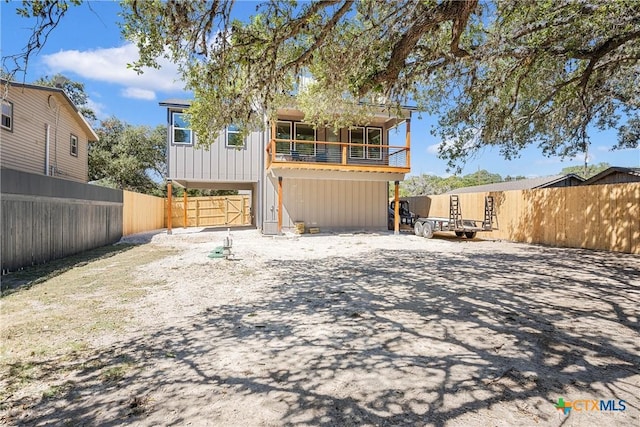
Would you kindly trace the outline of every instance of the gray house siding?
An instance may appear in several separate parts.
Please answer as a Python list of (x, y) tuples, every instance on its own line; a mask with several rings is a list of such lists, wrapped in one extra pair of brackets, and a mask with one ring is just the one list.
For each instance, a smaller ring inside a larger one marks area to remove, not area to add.
[(172, 130), (171, 125), (171, 112), (177, 112), (181, 110), (173, 109), (168, 112), (168, 160), (168, 179), (179, 181), (194, 181), (243, 182), (259, 182), (262, 171), (260, 166), (263, 142), (263, 132), (252, 132), (245, 140), (244, 148), (226, 147), (226, 132), (221, 133), (213, 144), (207, 148), (200, 148), (196, 146), (197, 142), (193, 145), (179, 145), (171, 143)]
[[(387, 224), (388, 185), (387, 181), (369, 181), (338, 179), (310, 179), (285, 177), (282, 182), (283, 186), (283, 230), (293, 229), (296, 222), (304, 222), (306, 227), (319, 227), (321, 231), (369, 230), (386, 230)], [(278, 208), (278, 178), (270, 173), (265, 180), (265, 202), (263, 212), (265, 224), (264, 233), (271, 234), (277, 230)]]

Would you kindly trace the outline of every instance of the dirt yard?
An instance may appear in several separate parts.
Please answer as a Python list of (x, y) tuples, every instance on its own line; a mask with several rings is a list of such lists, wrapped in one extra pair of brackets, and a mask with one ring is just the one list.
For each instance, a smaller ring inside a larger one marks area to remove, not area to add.
[[(176, 234), (135, 235), (109, 253), (45, 275), (28, 271), (3, 278), (3, 287), (23, 285), (2, 298), (0, 364), (0, 422), (9, 425), (113, 426), (117, 425), (270, 426), (284, 425), (555, 426), (640, 426), (640, 256), (443, 237), (427, 240), (410, 235), (367, 234), (302, 236), (298, 239), (261, 237), (255, 230), (234, 231), (233, 261), (207, 257), (221, 243), (226, 231), (176, 230)], [(566, 415), (555, 406), (560, 398), (575, 405)], [(602, 401), (609, 408), (626, 410), (591, 410)]]

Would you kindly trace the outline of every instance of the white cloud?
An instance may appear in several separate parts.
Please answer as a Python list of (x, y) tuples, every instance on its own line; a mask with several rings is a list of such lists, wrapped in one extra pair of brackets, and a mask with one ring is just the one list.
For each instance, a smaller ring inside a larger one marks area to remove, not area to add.
[(176, 80), (178, 75), (178, 67), (165, 59), (159, 60), (160, 69), (145, 69), (144, 73), (139, 75), (131, 69), (127, 68), (127, 63), (132, 63), (139, 58), (137, 48), (133, 43), (128, 43), (124, 46), (83, 51), (75, 50), (64, 50), (57, 53), (43, 56), (43, 63), (50, 69), (51, 73), (74, 73), (86, 79), (121, 85), (125, 87), (124, 92), (133, 97), (144, 99), (155, 99), (155, 91), (174, 93), (183, 91), (183, 84)]
[(87, 101), (87, 107), (91, 109), (95, 114), (98, 120), (102, 120), (106, 119), (109, 115), (108, 111), (107, 113), (107, 108), (104, 104), (94, 101), (90, 98)]
[[(479, 143), (479, 139), (481, 135), (481, 130), (479, 129), (470, 128), (466, 130), (470, 133), (471, 138), (464, 144), (464, 148), (470, 151), (474, 151), (480, 148)], [(458, 142), (458, 138), (453, 138), (440, 142), (436, 144), (429, 145), (426, 150), (428, 154), (438, 155), (441, 147), (446, 148), (452, 146)]]
[(436, 155), (439, 153), (439, 149), (442, 144), (443, 143), (436, 143), (438, 144), (434, 144), (427, 146), (427, 150), (426, 148), (427, 153), (431, 154)]
[(124, 97), (129, 98), (145, 100), (154, 100), (156, 97), (154, 91), (150, 90), (129, 87), (125, 89), (121, 92)]

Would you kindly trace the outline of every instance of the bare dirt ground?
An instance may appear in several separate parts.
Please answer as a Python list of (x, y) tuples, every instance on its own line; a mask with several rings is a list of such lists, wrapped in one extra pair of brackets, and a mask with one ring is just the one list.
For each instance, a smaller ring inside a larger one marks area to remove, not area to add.
[[(207, 255), (221, 243), (226, 232), (191, 229), (170, 236), (163, 233), (134, 236), (125, 240), (138, 244), (104, 258), (83, 263), (2, 298), (0, 422), (10, 425), (139, 425), (250, 426), (301, 425), (427, 425), (431, 426), (584, 425), (639, 426), (640, 418), (640, 256), (443, 237), (428, 240), (410, 235), (367, 234), (302, 236), (297, 239), (261, 237), (255, 230), (233, 231), (235, 260), (211, 259)], [(577, 404), (567, 415), (553, 406), (562, 397), (565, 402), (612, 400), (621, 411), (592, 411), (590, 402)]]

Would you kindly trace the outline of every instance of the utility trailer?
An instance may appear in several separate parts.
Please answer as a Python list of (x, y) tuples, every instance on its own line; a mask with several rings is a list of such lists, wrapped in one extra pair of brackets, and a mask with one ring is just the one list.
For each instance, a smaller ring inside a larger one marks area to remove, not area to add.
[(453, 231), (458, 238), (464, 236), (470, 240), (475, 237), (477, 232), (492, 231), (495, 216), (493, 196), (485, 196), (484, 220), (463, 219), (459, 199), (457, 195), (450, 196), (450, 213), (449, 218), (436, 217), (422, 218), (416, 219), (414, 225), (414, 234), (427, 238), (431, 238), (436, 231)]

